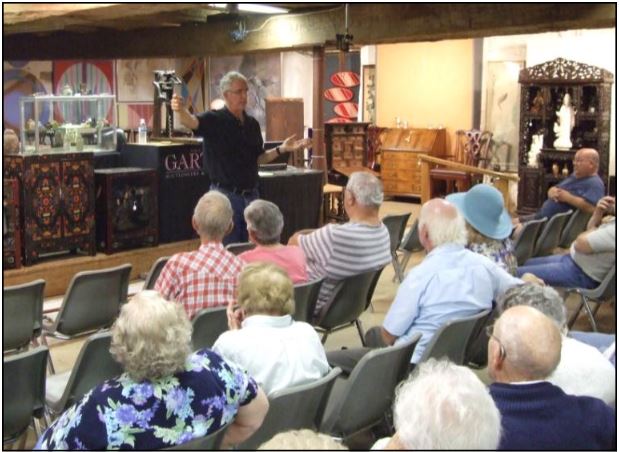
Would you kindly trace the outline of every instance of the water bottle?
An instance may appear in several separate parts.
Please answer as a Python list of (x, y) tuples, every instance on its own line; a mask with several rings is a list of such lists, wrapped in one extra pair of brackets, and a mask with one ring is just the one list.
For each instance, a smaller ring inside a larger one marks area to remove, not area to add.
[(138, 129), (138, 144), (146, 144), (147, 142), (147, 127), (144, 118), (140, 119), (140, 123)]

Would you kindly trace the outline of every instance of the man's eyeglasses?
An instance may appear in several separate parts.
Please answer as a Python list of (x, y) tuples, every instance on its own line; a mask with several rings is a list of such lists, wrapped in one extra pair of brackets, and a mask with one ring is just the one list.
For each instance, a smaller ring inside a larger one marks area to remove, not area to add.
[(506, 351), (503, 345), (499, 339), (493, 334), (494, 324), (485, 327), (485, 330), (486, 334), (489, 338), (492, 337), (499, 344), (500, 350), (500, 355), (501, 359), (505, 359), (506, 357)]

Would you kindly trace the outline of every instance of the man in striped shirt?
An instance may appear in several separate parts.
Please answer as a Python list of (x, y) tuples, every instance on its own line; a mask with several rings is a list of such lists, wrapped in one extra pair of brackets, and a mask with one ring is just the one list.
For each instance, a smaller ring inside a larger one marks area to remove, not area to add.
[(155, 289), (168, 300), (182, 303), (190, 319), (201, 309), (222, 306), (232, 306), (235, 300), (236, 283), (244, 263), (236, 256), (225, 250), (222, 243), (223, 237), (233, 229), (231, 203), (226, 196), (216, 191), (211, 191), (202, 196), (195, 208), (192, 220), (192, 225), (200, 237), (201, 245), (197, 251), (179, 253), (172, 256), (163, 269), (155, 285)]
[(381, 268), (391, 261), (389, 232), (380, 219), (378, 213), (383, 200), (382, 183), (370, 172), (355, 172), (350, 177), (344, 192), (344, 207), (350, 221), (344, 224), (329, 224), (309, 234), (303, 235), (296, 233), (289, 241), (289, 245), (299, 245), (307, 258), (308, 268), (308, 275), (311, 280), (325, 278), (320, 290), (314, 316), (319, 319), (329, 308), (333, 291), (338, 281), (354, 275)]

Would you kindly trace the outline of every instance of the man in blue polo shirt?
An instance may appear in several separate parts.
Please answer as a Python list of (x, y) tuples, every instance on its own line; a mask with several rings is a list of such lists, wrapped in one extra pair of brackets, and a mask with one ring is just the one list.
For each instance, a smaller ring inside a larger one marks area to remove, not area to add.
[(248, 80), (239, 72), (227, 72), (220, 81), (220, 89), (224, 99), (225, 105), (222, 109), (205, 112), (196, 116), (190, 113), (184, 105), (182, 99), (175, 94), (171, 102), (172, 109), (179, 114), (180, 122), (204, 139), (204, 163), (211, 182), (210, 188), (222, 192), (230, 200), (234, 213), (233, 217), (234, 229), (224, 240), (224, 244), (248, 241), (247, 227), (243, 213), (245, 208), (254, 200), (258, 198), (258, 164), (270, 162), (283, 152), (296, 152), (311, 144), (308, 139), (294, 140), (294, 135), (286, 139), (281, 145), (267, 151), (263, 150), (263, 140), (258, 121), (245, 112), (248, 96)]
[(536, 220), (544, 217), (551, 218), (554, 214), (565, 212), (571, 209), (579, 209), (592, 214), (598, 200), (603, 197), (605, 191), (603, 182), (597, 173), (599, 165), (599, 155), (595, 149), (583, 148), (576, 153), (573, 160), (574, 173), (547, 191), (548, 198), (534, 216)]

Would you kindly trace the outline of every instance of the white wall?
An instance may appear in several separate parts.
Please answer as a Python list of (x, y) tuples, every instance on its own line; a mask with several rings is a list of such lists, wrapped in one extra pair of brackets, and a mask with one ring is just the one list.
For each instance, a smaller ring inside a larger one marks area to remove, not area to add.
[(282, 52), (282, 62), (281, 93), (282, 97), (297, 98), (303, 98), (304, 108), (304, 129), (311, 127), (313, 118), (313, 58), (311, 52)]
[(616, 67), (616, 29), (583, 30), (576, 30), (528, 35), (519, 35), (484, 38), (484, 70), (482, 90), (482, 126), (486, 123), (485, 99), (487, 88), (487, 69), (489, 61), (525, 61), (527, 67), (535, 65), (561, 57), (566, 59), (600, 67), (613, 73), (615, 77), (615, 82), (612, 89), (609, 174), (615, 175), (616, 150)]

